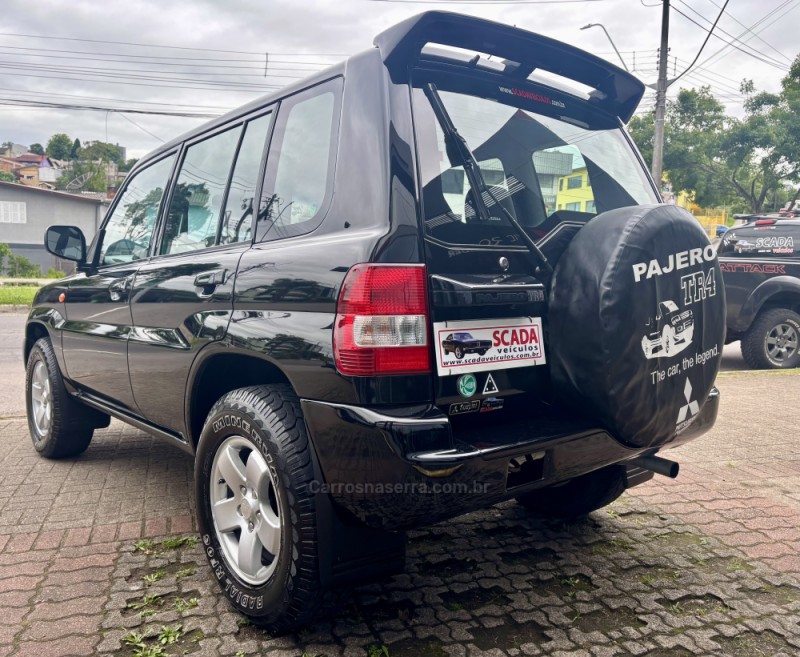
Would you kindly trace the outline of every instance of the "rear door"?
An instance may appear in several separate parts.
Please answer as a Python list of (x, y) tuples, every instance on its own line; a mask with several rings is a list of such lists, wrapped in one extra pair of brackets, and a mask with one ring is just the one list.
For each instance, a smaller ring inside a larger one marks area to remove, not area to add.
[(757, 287), (769, 279), (779, 276), (800, 277), (800, 222), (763, 219), (748, 225), (729, 229), (725, 234), (718, 248), (721, 269), (725, 285), (728, 325), (733, 332), (745, 331), (749, 326), (750, 315), (742, 316), (742, 309)]
[(134, 276), (148, 254), (162, 201), (175, 160), (173, 151), (130, 176), (92, 247), (96, 269), (86, 275), (73, 278), (70, 283), (65, 306), (67, 318), (63, 328), (63, 348), (68, 377), (81, 386), (129, 410), (136, 410), (128, 375), (127, 346), (133, 323), (129, 303)]
[[(511, 411), (529, 412), (531, 402), (549, 401), (548, 338), (547, 282), (535, 276), (535, 262), (503, 210), (513, 215), (555, 266), (575, 232), (598, 213), (623, 206), (658, 202), (652, 184), (617, 121), (576, 108), (577, 117), (564, 120), (569, 97), (537, 88), (516, 94), (490, 81), (440, 75), (432, 71), (418, 74), (412, 97), (419, 164), (426, 261), (430, 278), (432, 329), (435, 355), (437, 405), (459, 421), (474, 422), (474, 412), (497, 421)], [(422, 88), (433, 80), (451, 120), (475, 156), (491, 195), (471, 189), (463, 165), (446, 147), (443, 131)], [(480, 200), (485, 206), (488, 219), (481, 219)]]
[(133, 322), (128, 357), (131, 384), (136, 402), (144, 417), (156, 424), (179, 433), (184, 433), (184, 408), (186, 383), (192, 362), (203, 347), (224, 337), (231, 317), (233, 292), (237, 269), (243, 253), (250, 248), (253, 235), (253, 203), (264, 160), (265, 146), (272, 122), (272, 111), (267, 111), (196, 139), (185, 146), (154, 257), (140, 267), (132, 287), (131, 308)]

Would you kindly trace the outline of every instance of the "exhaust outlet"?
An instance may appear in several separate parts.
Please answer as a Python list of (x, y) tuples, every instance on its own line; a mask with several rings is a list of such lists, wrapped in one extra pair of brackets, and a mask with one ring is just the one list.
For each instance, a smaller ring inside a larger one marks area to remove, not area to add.
[(680, 467), (679, 463), (660, 457), (652, 455), (641, 456), (629, 461), (630, 465), (636, 466), (673, 479), (677, 477), (679, 472)]

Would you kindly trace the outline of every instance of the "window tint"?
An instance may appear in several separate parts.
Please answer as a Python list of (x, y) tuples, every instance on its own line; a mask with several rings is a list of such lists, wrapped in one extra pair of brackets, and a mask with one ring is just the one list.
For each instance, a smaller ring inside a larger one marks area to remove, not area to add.
[(108, 265), (129, 262), (147, 257), (160, 204), (176, 157), (172, 155), (134, 174), (128, 180), (117, 204), (105, 227), (105, 233), (101, 247), (98, 261), (98, 265)]
[(252, 231), (254, 198), (267, 136), (272, 117), (271, 113), (248, 122), (239, 150), (223, 215), (219, 243), (224, 244), (251, 240)]
[[(543, 236), (562, 220), (588, 219), (594, 214), (620, 207), (656, 202), (650, 181), (621, 129), (595, 129), (539, 114), (534, 109), (523, 109), (521, 98), (494, 98), (495, 88), (475, 82), (475, 95), (439, 89), (439, 95), (456, 128), (467, 142), (479, 163), (485, 182), (495, 188), (496, 199), (485, 203), (491, 222), (481, 221), (472, 200), (476, 198), (467, 179), (459, 185), (463, 172), (459, 159), (450, 160), (441, 128), (422, 89), (414, 87), (412, 98), (418, 147), (426, 234), (433, 241), (450, 245), (517, 246), (518, 238), (508, 227), (507, 215), (511, 215), (536, 236)], [(568, 213), (584, 213), (586, 217), (571, 217)], [(560, 210), (562, 214), (552, 218)]]
[(303, 234), (314, 230), (322, 221), (325, 206), (331, 187), (338, 129), (338, 98), (342, 80), (336, 80), (284, 101), (281, 105), (270, 152), (265, 193), (259, 215), (259, 238), (276, 239)]
[(732, 228), (726, 232), (718, 249), (720, 255), (737, 257), (758, 258), (768, 257), (797, 258), (800, 253), (800, 226), (777, 223), (760, 227)]
[(184, 158), (171, 200), (160, 251), (161, 254), (175, 254), (210, 247), (215, 243), (224, 194), (242, 126), (237, 126), (189, 147)]

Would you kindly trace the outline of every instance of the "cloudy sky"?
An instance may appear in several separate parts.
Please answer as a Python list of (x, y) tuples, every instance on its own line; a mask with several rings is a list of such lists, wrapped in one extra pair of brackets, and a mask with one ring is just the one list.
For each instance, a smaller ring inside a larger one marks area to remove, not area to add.
[[(102, 139), (128, 146), (128, 157), (139, 156), (206, 119), (196, 115), (220, 113), (370, 46), (375, 33), (409, 16), (430, 9), (447, 9), (506, 22), (565, 41), (616, 61), (604, 33), (598, 28), (579, 30), (588, 23), (604, 23), (627, 63), (646, 82), (654, 82), (661, 15), (660, 0), (486, 0), (482, 2), (399, 0), (39, 0), (4, 0), (0, 40), (0, 142), (43, 143), (56, 131), (85, 140)], [(752, 78), (760, 89), (777, 90), (791, 59), (800, 52), (800, 0), (730, 0), (718, 27), (701, 56), (697, 67), (670, 91), (673, 96), (679, 87), (709, 84), (733, 114), (741, 113), (740, 79)], [(682, 71), (695, 56), (724, 0), (672, 0), (670, 74)], [(193, 116), (170, 116), (136, 113), (130, 110), (189, 114)], [(652, 94), (646, 95), (643, 106), (652, 106)], [(102, 110), (76, 109), (74, 105), (96, 107)], [(41, 103), (69, 107), (40, 107)], [(265, 78), (265, 52), (269, 53)], [(125, 112), (106, 112), (107, 107)]]

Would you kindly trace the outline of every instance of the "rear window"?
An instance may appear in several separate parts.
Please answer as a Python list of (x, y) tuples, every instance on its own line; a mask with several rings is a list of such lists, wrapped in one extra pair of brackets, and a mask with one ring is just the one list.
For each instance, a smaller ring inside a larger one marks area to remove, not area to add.
[[(439, 95), (456, 128), (465, 140), (478, 161), (485, 181), (502, 206), (535, 237), (542, 237), (561, 221), (577, 220), (584, 221), (598, 213), (625, 206), (658, 202), (646, 174), (621, 129), (604, 127), (595, 129), (579, 121), (552, 116), (552, 107), (547, 107), (549, 117), (523, 105), (520, 97), (509, 95), (501, 99), (443, 90), (440, 85)], [(414, 88), (413, 100), (423, 191), (425, 230), (429, 239), (450, 245), (487, 246), (517, 246), (521, 244), (503, 213), (490, 198), (485, 200), (489, 214), (489, 222), (480, 219), (475, 206), (475, 195), (460, 162), (451, 162), (446, 151), (444, 134), (422, 89)]]
[(749, 226), (731, 229), (726, 232), (718, 249), (719, 255), (727, 257), (776, 257), (797, 258), (800, 247), (800, 225), (784, 224), (778, 222), (762, 226)]

